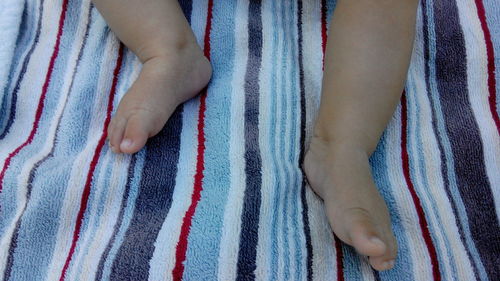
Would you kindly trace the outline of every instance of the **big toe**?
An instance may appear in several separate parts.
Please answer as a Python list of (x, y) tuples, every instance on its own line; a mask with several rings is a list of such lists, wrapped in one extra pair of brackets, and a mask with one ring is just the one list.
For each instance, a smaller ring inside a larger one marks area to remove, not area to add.
[(157, 134), (159, 130), (154, 124), (158, 124), (158, 122), (154, 116), (153, 117), (151, 112), (141, 111), (131, 113), (127, 121), (124, 131), (122, 140), (119, 145), (120, 151), (124, 153), (132, 154), (137, 152), (144, 147), (149, 137), (153, 136)]
[(358, 253), (369, 257), (370, 265), (377, 270), (386, 270), (391, 269), (394, 265), (397, 253), (397, 243), (391, 230), (388, 218), (378, 218), (366, 209), (357, 207), (345, 210), (342, 217), (344, 222), (343, 235), (339, 236), (343, 241), (355, 248)]

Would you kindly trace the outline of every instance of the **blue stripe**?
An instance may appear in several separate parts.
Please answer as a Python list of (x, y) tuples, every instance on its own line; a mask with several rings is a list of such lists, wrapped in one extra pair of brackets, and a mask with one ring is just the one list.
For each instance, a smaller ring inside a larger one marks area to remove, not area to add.
[(199, 280), (201, 276), (208, 280), (217, 280), (219, 249), (223, 230), (223, 222), (228, 193), (231, 185), (230, 180), (230, 162), (229, 157), (230, 123), (235, 116), (231, 116), (231, 96), (233, 92), (231, 83), (234, 71), (235, 40), (234, 35), (236, 1), (213, 1), (212, 28), (210, 34), (211, 56), (211, 62), (213, 69), (213, 74), (207, 94), (205, 118), (205, 166), (201, 198), (197, 206), (190, 230), (183, 278), (187, 280)]
[[(345, 280), (354, 281), (362, 281), (363, 277), (361, 271), (361, 267), (360, 258), (359, 254), (355, 250), (355, 249), (348, 245), (341, 242), (343, 258), (343, 268), (344, 276)], [(331, 245), (332, 247), (335, 245)]]
[(245, 124), (245, 161), (246, 183), (242, 214), (242, 220), (237, 268), (237, 280), (255, 280), (255, 275), (260, 208), (261, 202), (261, 196), (260, 192), (262, 180), (261, 169), (261, 158), (259, 144), (259, 101), (260, 97), (259, 76), (262, 59), (262, 33), (261, 0), (256, 0), (249, 3), (248, 26), (248, 35), (251, 40), (248, 41), (249, 53), (245, 78), (245, 112), (244, 116)]
[[(32, 184), (31, 198), (27, 206), (19, 231), (18, 242), (14, 257), (15, 263), (10, 277), (14, 280), (29, 280), (34, 279), (41, 280), (45, 275), (55, 244), (55, 238), (58, 229), (60, 212), (71, 171), (77, 152), (82, 151), (85, 146), (92, 113), (92, 107), (95, 96), (98, 79), (94, 79), (99, 74), (101, 64), (96, 65), (87, 63), (93, 61), (101, 61), (104, 53), (104, 39), (107, 34), (104, 21), (98, 20), (91, 25), (87, 45), (83, 53), (80, 69), (76, 74), (74, 84), (81, 85), (81, 89), (75, 90), (74, 98), (69, 99), (61, 119), (60, 133), (57, 144), (54, 149), (53, 157), (48, 159), (37, 170), (34, 176)], [(74, 130), (77, 125), (81, 130)], [(28, 266), (31, 271), (25, 271)], [(61, 49), (62, 53), (68, 49)], [(63, 68), (58, 72), (64, 72)], [(67, 167), (65, 170), (60, 167)], [(95, 14), (91, 17), (96, 18)], [(52, 188), (44, 188), (48, 186)]]
[[(380, 193), (385, 201), (391, 216), (392, 228), (394, 234), (397, 240), (398, 246), (398, 253), (394, 269), (387, 271), (383, 271), (379, 273), (380, 280), (410, 280), (414, 279), (414, 271), (412, 262), (413, 258), (410, 251), (410, 244), (406, 235), (406, 231), (404, 227), (405, 222), (404, 222), (399, 214), (398, 204), (391, 190), (395, 190), (402, 187), (392, 185), (388, 175), (389, 169), (387, 165), (387, 159), (389, 151), (387, 149), (388, 146), (387, 133), (384, 133), (375, 151), (370, 158), (370, 163), (373, 177)], [(402, 208), (406, 208), (406, 206), (402, 206)]]
[(289, 225), (288, 224), (289, 212), (288, 208), (289, 198), (290, 177), (287, 160), (285, 140), (289, 140), (290, 136), (286, 134), (287, 127), (292, 127), (288, 123), (290, 120), (288, 113), (290, 94), (294, 93), (287, 87), (287, 83), (293, 84), (289, 81), (292, 80), (289, 63), (291, 59), (290, 40), (290, 32), (289, 28), (291, 25), (290, 13), (289, 1), (283, 1), (281, 8), (282, 27), (284, 36), (283, 41), (283, 51), (281, 58), (282, 63), (281, 82), (281, 90), (275, 94), (281, 95), (281, 115), (279, 143), (279, 161), (278, 166), (280, 173), (279, 172), (278, 182), (283, 185), (280, 189), (283, 193), (283, 200), (280, 204), (281, 208), (280, 207), (283, 222), (281, 226), (282, 244), (284, 252), (284, 280), (290, 280), (290, 250), (288, 232)]
[[(287, 89), (283, 90), (283, 84), (278, 85), (278, 77), (287, 71), (277, 68), (277, 63), (270, 60), (272, 72), (270, 98), (271, 108), (270, 137), (269, 142), (271, 150), (273, 183), (272, 187), (274, 200), (273, 201), (271, 237), (272, 252), (271, 259), (271, 271), (270, 280), (277, 280), (279, 269), (278, 259), (284, 254), (279, 251), (280, 244), (287, 250), (287, 243), (278, 242), (283, 239), (278, 239), (278, 235), (283, 235), (283, 232), (278, 233), (279, 230), (284, 231), (285, 225), (281, 215), (284, 215), (284, 206), (285, 199), (282, 194), (287, 186), (283, 184), (282, 175), (282, 161), (277, 161), (283, 159), (281, 147), (283, 147), (282, 142), (285, 137), (281, 137), (278, 142), (276, 138), (276, 132), (281, 135), (284, 134), (284, 122), (283, 113), (285, 109), (279, 104), (279, 100), (284, 98)], [(285, 10), (283, 9), (284, 2), (278, 5), (281, 9), (281, 22), (277, 21), (278, 8), (276, 5), (276, 1), (272, 1), (273, 24), (274, 28), (272, 46), (272, 57), (277, 60), (279, 57), (278, 53), (279, 43), (279, 33), (285, 33), (279, 25), (284, 25), (284, 19), (283, 14)], [(287, 48), (284, 43), (281, 47), (282, 63), (281, 61), (282, 68), (286, 67)], [(286, 41), (280, 38), (285, 44)], [(280, 85), (281, 89), (277, 90)]]
[[(278, 222), (278, 216), (280, 208), (281, 196), (281, 187), (279, 178), (278, 165), (276, 153), (276, 134), (277, 114), (282, 111), (278, 111), (277, 98), (278, 93), (277, 76), (278, 75), (277, 64), (270, 60), (271, 66), (271, 73), (272, 77), (271, 80), (270, 103), (271, 105), (269, 141), (272, 161), (271, 162), (273, 183), (271, 186), (274, 192), (273, 195), (274, 199), (272, 203), (273, 208), (272, 211), (272, 217), (271, 224), (272, 226), (270, 235), (271, 243), (271, 271), (270, 280), (277, 280), (278, 274), (279, 245), (277, 241), (278, 234), (277, 232), (279, 227)], [(277, 16), (272, 16), (273, 33), (272, 48), (272, 58), (277, 58), (278, 54), (278, 32), (279, 32)], [(277, 15), (277, 10), (276, 1), (272, 1), (272, 14)]]

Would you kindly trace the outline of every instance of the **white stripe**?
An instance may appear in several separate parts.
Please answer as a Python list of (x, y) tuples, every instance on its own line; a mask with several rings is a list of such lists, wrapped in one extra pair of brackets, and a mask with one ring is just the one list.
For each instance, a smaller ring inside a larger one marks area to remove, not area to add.
[(323, 65), (322, 42), (321, 30), (322, 26), (321, 21), (321, 4), (319, 0), (317, 1), (303, 1), (303, 11), (302, 15), (303, 19), (303, 55), (304, 81), (306, 96), (306, 149), (308, 141), (311, 137), (313, 132), (316, 117), (319, 109), (323, 74), (322, 69)]
[(358, 255), (357, 256), (360, 262), (360, 271), (362, 278), (363, 281), (375, 281), (375, 278), (372, 267), (370, 266), (368, 258), (364, 256)]
[(309, 220), (311, 232), (311, 240), (313, 251), (312, 269), (314, 280), (331, 280), (332, 278), (337, 276), (337, 267), (335, 245), (333, 234), (328, 221), (324, 208), (324, 204), (318, 196), (312, 192), (311, 188), (307, 186), (306, 198), (309, 209)]

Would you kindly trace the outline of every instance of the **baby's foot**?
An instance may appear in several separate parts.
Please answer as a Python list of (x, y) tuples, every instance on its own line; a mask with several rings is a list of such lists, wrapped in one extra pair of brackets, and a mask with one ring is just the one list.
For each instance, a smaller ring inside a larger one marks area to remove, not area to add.
[(324, 200), (326, 213), (334, 233), (344, 242), (354, 247), (358, 253), (369, 257), (369, 261), (372, 267), (377, 270), (386, 270), (393, 267), (397, 252), (397, 243), (391, 229), (391, 223), (387, 208), (384, 201), (378, 192), (371, 175), (367, 154), (363, 150), (354, 148), (347, 145), (340, 147), (332, 147), (318, 138), (313, 139), (304, 161), (304, 169), (309, 182), (313, 190)]
[(153, 136), (160, 132), (171, 115), (178, 105), (198, 94), (207, 84), (211, 76), (211, 66), (196, 43), (195, 43), (169, 55), (153, 57), (144, 62), (140, 75), (122, 99), (114, 116), (108, 128), (108, 135), (111, 148), (115, 153), (134, 153), (140, 150), (145, 144), (148, 138)]

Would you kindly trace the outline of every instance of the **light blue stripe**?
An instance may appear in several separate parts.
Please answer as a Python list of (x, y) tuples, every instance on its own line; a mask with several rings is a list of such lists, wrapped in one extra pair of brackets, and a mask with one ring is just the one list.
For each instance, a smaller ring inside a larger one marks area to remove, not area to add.
[(102, 276), (102, 280), (109, 280), (110, 275), (113, 262), (120, 247), (122, 243), (126, 232), (129, 226), (134, 213), (135, 206), (135, 202), (138, 195), (138, 191), (140, 187), (142, 172), (145, 160), (146, 152), (146, 148), (142, 149), (135, 155), (136, 159), (136, 163), (134, 169), (133, 178), (130, 184), (130, 188), (126, 204), (124, 210), (122, 222), (118, 231), (114, 242), (110, 250), (107, 258), (105, 262)]
[(302, 172), (299, 166), (299, 157), (301, 152), (301, 148), (299, 144), (300, 134), (301, 118), (300, 114), (297, 114), (297, 110), (300, 110), (301, 94), (299, 84), (299, 61), (298, 48), (300, 48), (298, 40), (298, 6), (296, 1), (292, 1), (292, 18), (290, 27), (290, 31), (293, 43), (292, 48), (292, 59), (293, 64), (291, 76), (291, 83), (292, 87), (290, 91), (291, 95), (291, 108), (292, 114), (291, 121), (290, 146), (289, 163), (291, 171), (292, 181), (290, 186), (291, 188), (290, 196), (292, 205), (291, 208), (291, 226), (293, 234), (295, 252), (293, 258), (295, 258), (295, 272), (292, 272), (294, 280), (303, 280), (303, 264), (302, 246), (305, 245), (305, 238), (303, 234), (303, 224), (302, 217), (298, 211), (298, 201), (301, 201), (301, 194), (300, 189), (302, 186)]
[[(424, 151), (421, 133), (421, 124), (418, 119), (417, 115), (421, 114), (420, 107), (415, 96), (421, 94), (417, 92), (413, 79), (409, 79), (407, 82), (407, 88), (406, 95), (408, 103), (408, 120), (412, 120), (409, 115), (411, 109), (414, 108), (416, 121), (416, 128), (412, 128), (412, 123), (408, 121), (408, 144), (411, 138), (416, 137), (417, 147), (410, 145), (407, 146), (410, 162), (410, 174), (411, 178), (418, 178), (422, 179), (422, 185), (418, 185), (416, 181), (413, 179), (414, 186), (419, 198), (423, 198), (425, 193), (431, 204), (427, 204), (426, 200), (421, 200), (422, 206), (424, 209), (424, 214), (428, 213), (431, 208), (431, 213), (435, 214), (437, 219), (437, 225), (429, 223), (431, 222), (426, 214), (429, 230), (437, 250), (437, 255), (441, 257), (438, 260), (441, 270), (451, 265), (452, 280), (457, 280), (457, 270), (455, 264), (455, 259), (451, 251), (452, 247), (447, 236), (443, 234), (443, 239), (445, 243), (445, 248), (443, 249), (438, 241), (435, 233), (445, 233), (443, 228), (444, 224), (438, 222), (443, 222), (438, 209), (438, 204), (433, 195), (429, 190), (436, 187), (430, 186), (425, 171), (425, 160), (422, 152)], [(420, 173), (418, 173), (412, 164), (413, 155), (417, 155), (418, 159), (415, 159), (415, 165), (418, 165)], [(445, 265), (443, 256), (447, 256), (451, 262), (447, 265)], [(443, 280), (447, 280), (446, 275), (442, 275)]]
[[(380, 141), (376, 150), (372, 155), (370, 159), (370, 163), (372, 170), (372, 174), (379, 191), (386, 203), (390, 214), (391, 214), (392, 229), (398, 243), (398, 253), (395, 266), (392, 270), (379, 272), (382, 280), (412, 280), (414, 277), (414, 272), (411, 253), (409, 243), (402, 219), (399, 214), (399, 209), (395, 198), (391, 191), (402, 187), (392, 185), (388, 173), (389, 169), (387, 165), (388, 146), (386, 133), (385, 132)], [(393, 130), (391, 127), (387, 130)], [(406, 208), (406, 206), (401, 207)]]
[[(59, 216), (67, 188), (76, 188), (72, 185), (67, 186), (73, 164), (77, 154), (85, 145), (92, 112), (92, 106), (95, 95), (99, 72), (101, 66), (100, 62), (104, 53), (104, 38), (106, 34), (104, 21), (98, 19), (91, 27), (87, 43), (78, 72), (75, 76), (75, 86), (82, 86), (78, 89), (72, 89), (72, 93), (62, 117), (53, 157), (48, 159), (40, 166), (35, 175), (31, 199), (28, 203), (19, 232), (18, 244), (14, 258), (15, 264), (11, 275), (13, 280), (43, 279), (55, 245), (55, 238), (59, 224)], [(61, 71), (53, 73), (58, 77), (65, 68), (60, 67)], [(72, 35), (76, 34), (69, 29), (65, 34)], [(68, 48), (62, 47), (61, 52), (67, 52)], [(30, 267), (29, 273), (23, 269)], [(59, 92), (53, 88), (51, 92)], [(75, 126), (81, 130), (74, 130)], [(77, 9), (70, 6), (69, 9)], [(70, 22), (79, 23), (75, 20)], [(38, 261), (34, 264), (32, 260)]]
[(231, 83), (234, 70), (234, 62), (235, 44), (234, 31), (235, 25), (234, 20), (236, 1), (214, 1), (211, 36), (211, 59), (213, 70), (213, 74), (206, 100), (207, 107), (205, 121), (206, 148), (205, 153), (205, 167), (203, 183), (203, 190), (192, 223), (188, 239), (188, 246), (186, 255), (184, 280), (198, 280), (202, 278), (208, 280), (216, 280), (218, 272), (218, 261), (219, 249), (220, 239), (222, 235), (223, 220), (230, 182), (229, 139), (230, 135), (231, 103), (232, 87)]
[(454, 162), (453, 153), (451, 149), (450, 141), (447, 135), (444, 123), (444, 119), (439, 97), (439, 93), (437, 89), (436, 72), (436, 49), (434, 17), (434, 4), (432, 0), (428, 1), (426, 8), (428, 19), (429, 45), (429, 61), (427, 62), (429, 66), (429, 79), (431, 100), (431, 104), (434, 112), (438, 130), (437, 135), (443, 147), (447, 169), (447, 174), (443, 176), (448, 178), (450, 192), (452, 196), (450, 199), (454, 201), (458, 212), (457, 216), (463, 230), (467, 247), (472, 257), (473, 261), (472, 261), (478, 269), (481, 280), (488, 280), (485, 269), (480, 259), (480, 257), (472, 239), (470, 229), (468, 223), (468, 219), (464, 204), (459, 193), (456, 180), (456, 175), (454, 169)]
[(273, 38), (271, 46), (272, 46), (272, 59), (268, 61), (271, 65), (271, 86), (270, 97), (271, 111), (270, 118), (271, 120), (269, 128), (269, 136), (270, 152), (272, 160), (271, 163), (272, 175), (276, 175), (272, 179), (271, 187), (273, 191), (272, 197), (274, 197), (272, 211), (271, 225), (273, 226), (270, 231), (271, 247), (270, 272), (271, 270), (270, 280), (277, 280), (278, 276), (278, 265), (279, 251), (278, 249), (279, 245), (277, 241), (278, 232), (278, 221), (279, 207), (281, 200), (279, 177), (277, 165), (276, 148), (276, 114), (278, 113), (277, 106), (277, 102), (278, 88), (276, 79), (277, 73), (277, 64), (273, 60), (278, 58), (278, 33), (279, 31), (277, 19), (277, 12), (276, 1), (272, 1), (272, 14)]
[(282, 27), (284, 36), (283, 43), (283, 52), (281, 57), (283, 66), (281, 74), (281, 91), (275, 94), (281, 95), (281, 111), (279, 109), (281, 122), (279, 142), (279, 156), (280, 162), (278, 163), (279, 171), (279, 181), (281, 185), (280, 191), (284, 192), (284, 197), (280, 204), (282, 207), (283, 224), (281, 225), (282, 229), (282, 237), (284, 253), (284, 280), (290, 280), (290, 250), (288, 234), (288, 220), (289, 214), (288, 205), (289, 197), (290, 177), (287, 162), (286, 147), (285, 140), (290, 139), (290, 136), (286, 134), (287, 127), (292, 127), (288, 123), (290, 119), (288, 115), (288, 109), (291, 90), (287, 87), (287, 83), (292, 80), (289, 63), (292, 58), (290, 56), (290, 33), (289, 29), (290, 21), (290, 7), (286, 4), (291, 2), (284, 1), (282, 7), (281, 14), (282, 20)]

